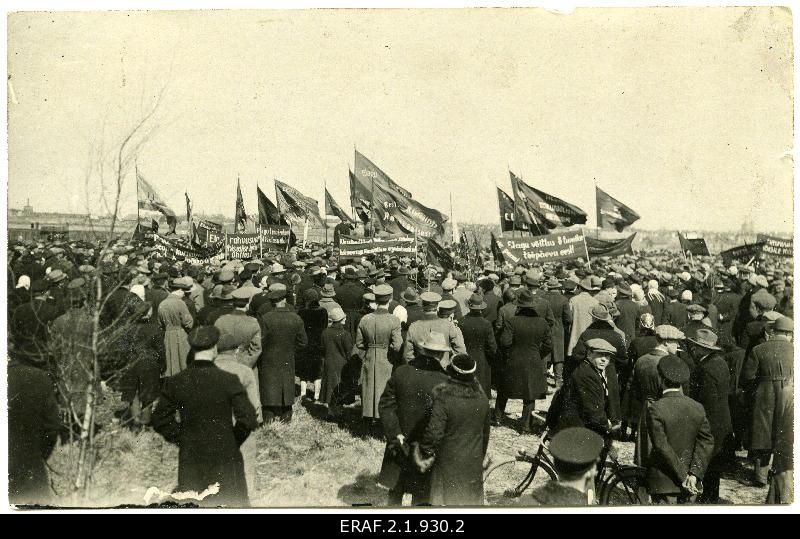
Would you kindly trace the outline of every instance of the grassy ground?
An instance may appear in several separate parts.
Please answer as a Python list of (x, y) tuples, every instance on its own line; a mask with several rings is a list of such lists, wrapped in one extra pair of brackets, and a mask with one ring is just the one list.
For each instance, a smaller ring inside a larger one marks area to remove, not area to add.
[[(275, 423), (263, 426), (256, 431), (258, 451), (257, 462), (257, 479), (251, 504), (256, 507), (324, 507), (362, 505), (384, 506), (387, 492), (376, 484), (384, 449), (383, 441), (359, 433), (358, 408), (347, 409), (344, 418), (338, 423), (321, 419), (317, 407), (296, 403), (293, 421), (288, 424)], [(177, 449), (148, 428), (139, 432), (113, 427), (101, 434), (102, 444), (92, 483), (84, 499), (71, 496), (66, 472), (74, 458), (75, 446), (65, 445), (58, 447), (49, 461), (53, 486), (57, 493), (56, 504), (63, 506), (93, 506), (144, 505), (148, 491), (152, 486), (169, 493), (177, 483)], [(520, 436), (514, 428), (521, 409), (520, 401), (510, 401), (504, 425), (492, 428), (489, 451), (493, 466), (510, 461), (520, 448), (534, 454), (540, 441), (537, 434)], [(722, 478), (722, 503), (763, 504), (767, 491), (742, 484), (751, 472), (742, 457), (738, 473)], [(527, 472), (527, 465), (518, 463), (499, 466), (488, 478), (485, 486), (487, 498), (491, 504), (510, 505), (516, 501), (503, 494), (505, 490), (514, 486)], [(621, 462), (632, 462), (633, 444), (616, 442)], [(535, 488), (547, 479), (540, 472), (530, 488)], [(543, 412), (549, 404), (549, 400), (538, 405), (538, 411)]]

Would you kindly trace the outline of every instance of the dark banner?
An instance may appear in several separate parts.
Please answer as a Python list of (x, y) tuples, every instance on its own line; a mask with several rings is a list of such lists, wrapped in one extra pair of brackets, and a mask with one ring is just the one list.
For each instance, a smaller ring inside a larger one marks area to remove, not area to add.
[(762, 241), (752, 244), (747, 244), (742, 246), (738, 246), (721, 252), (720, 255), (722, 258), (723, 262), (727, 267), (735, 261), (749, 262), (753, 258), (759, 256), (767, 243)]
[(762, 253), (773, 256), (790, 258), (793, 257), (793, 239), (788, 239), (762, 234), (757, 234), (757, 242), (764, 242), (765, 244)]
[(678, 236), (681, 249), (684, 254), (688, 254), (690, 253), (694, 256), (707, 256), (710, 254), (704, 239), (702, 238), (688, 238), (679, 233)]
[(428, 239), (426, 249), (426, 259), (427, 263), (434, 266), (438, 266), (446, 270), (452, 269), (455, 264), (453, 257), (439, 244), (434, 239)]
[(224, 239), (224, 234), (222, 231), (222, 224), (202, 219), (195, 225), (195, 239), (202, 245), (214, 244)]
[(634, 210), (609, 195), (597, 186), (596, 188), (597, 225), (601, 228), (612, 228), (619, 232), (639, 219), (640, 217)]
[(496, 238), (497, 248), (505, 261), (515, 264), (520, 262), (535, 263), (541, 263), (581, 258), (589, 259), (582, 229), (578, 230), (527, 238)]
[(628, 237), (620, 240), (605, 240), (594, 238), (587, 236), (585, 238), (588, 254), (593, 257), (606, 256), (617, 256), (625, 254), (633, 254), (632, 243), (636, 235), (635, 233)]
[(516, 223), (523, 222), (529, 224), (533, 233), (540, 235), (546, 233), (547, 229), (553, 229), (559, 227), (566, 227), (577, 224), (585, 224), (588, 216), (582, 209), (559, 198), (534, 188), (526, 183), (509, 171), (514, 195)]
[(369, 254), (387, 254), (414, 258), (416, 254), (416, 249), (413, 236), (403, 236), (383, 239), (381, 238), (356, 238), (344, 235), (341, 235), (339, 239), (339, 248), (341, 257), (360, 257)]
[(216, 263), (225, 259), (224, 243), (219, 243), (211, 247), (200, 249), (195, 248), (169, 240), (157, 234), (154, 237), (154, 247), (163, 257), (174, 260), (178, 256), (184, 257), (186, 262), (190, 264), (197, 264), (202, 265)]

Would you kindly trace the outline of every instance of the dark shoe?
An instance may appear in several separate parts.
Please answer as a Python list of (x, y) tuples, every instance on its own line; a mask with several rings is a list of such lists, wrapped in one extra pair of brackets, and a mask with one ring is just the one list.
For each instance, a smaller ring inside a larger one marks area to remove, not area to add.
[(497, 427), (501, 425), (501, 424), (500, 420), (496, 418), (492, 418), (490, 421), (490, 425), (493, 426)]

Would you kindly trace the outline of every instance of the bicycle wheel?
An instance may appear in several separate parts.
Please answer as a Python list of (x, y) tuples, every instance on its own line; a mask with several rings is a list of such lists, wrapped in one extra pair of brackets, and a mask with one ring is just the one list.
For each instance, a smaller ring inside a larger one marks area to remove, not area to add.
[(484, 490), (487, 503), (491, 505), (516, 505), (515, 500), (526, 493), (532, 487), (538, 487), (549, 479), (556, 479), (556, 474), (546, 462), (533, 463), (515, 460), (502, 463), (489, 470), (484, 479)]
[(614, 470), (611, 474), (602, 484), (599, 495), (599, 501), (601, 505), (615, 506), (636, 505), (646, 505), (650, 502), (646, 489), (646, 473), (644, 468), (633, 466), (625, 466)]

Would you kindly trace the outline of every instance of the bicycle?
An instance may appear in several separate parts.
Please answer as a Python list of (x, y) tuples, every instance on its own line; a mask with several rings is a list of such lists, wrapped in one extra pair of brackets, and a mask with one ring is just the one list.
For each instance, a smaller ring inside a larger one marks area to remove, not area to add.
[[(645, 468), (634, 465), (620, 463), (611, 443), (611, 439), (608, 435), (604, 438), (606, 442), (601, 450), (595, 482), (595, 491), (600, 505), (640, 505), (650, 503), (645, 490), (646, 480)], [(548, 449), (549, 433), (547, 429), (542, 435), (536, 453), (532, 455), (524, 450), (519, 451), (515, 459), (501, 463), (488, 470), (484, 478), (484, 484), (487, 484), (489, 478), (499, 470), (504, 470), (505, 474), (500, 476), (500, 481), (515, 484), (514, 488), (504, 489), (501, 494), (487, 495), (487, 501), (498, 501), (503, 498), (518, 498), (529, 488), (534, 481), (540, 469), (544, 471), (548, 479), (557, 480), (557, 475)], [(530, 465), (522, 476), (524, 465)], [(492, 490), (490, 485), (486, 492)]]

